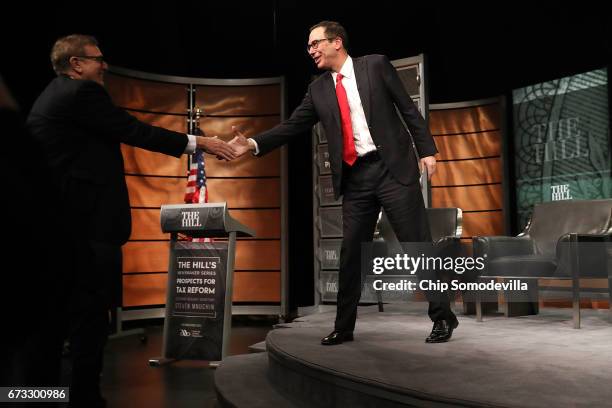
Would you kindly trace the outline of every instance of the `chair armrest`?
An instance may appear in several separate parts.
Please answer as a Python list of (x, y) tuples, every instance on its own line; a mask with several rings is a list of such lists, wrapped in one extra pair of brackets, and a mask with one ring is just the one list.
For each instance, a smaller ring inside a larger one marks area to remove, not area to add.
[(445, 257), (448, 256), (453, 257), (457, 257), (461, 255), (463, 251), (462, 249), (463, 247), (460, 238), (451, 236), (446, 236), (441, 238), (434, 242), (434, 251), (437, 256)]
[(492, 259), (503, 256), (524, 255), (534, 254), (534, 247), (533, 240), (529, 237), (487, 236), (477, 236), (473, 238), (473, 257), (484, 257), (486, 262)]
[(451, 236), (446, 236), (441, 238), (434, 242), (435, 247), (436, 246), (443, 247), (449, 245), (453, 245), (461, 242), (460, 238)]
[(612, 259), (612, 234), (608, 233), (600, 234), (590, 234), (568, 233), (561, 236), (558, 240), (556, 246), (556, 256), (559, 263), (559, 270), (576, 278), (580, 277), (601, 278), (610, 277), (609, 259)]
[(582, 244), (598, 243), (603, 245), (612, 241), (612, 234), (608, 233), (600, 234), (590, 234), (570, 233), (566, 233), (559, 238), (556, 245), (556, 254), (558, 259), (561, 259), (561, 255), (565, 255), (571, 247), (571, 243)]
[[(596, 234), (584, 234), (576, 233), (577, 242), (610, 242), (612, 239), (612, 233)], [(569, 233), (560, 237), (559, 241), (570, 238), (568, 237), (573, 234)]]

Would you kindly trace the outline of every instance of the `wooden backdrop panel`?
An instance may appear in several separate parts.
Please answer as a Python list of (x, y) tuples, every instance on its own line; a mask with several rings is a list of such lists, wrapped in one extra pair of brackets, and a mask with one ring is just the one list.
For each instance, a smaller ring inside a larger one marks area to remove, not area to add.
[(254, 230), (257, 238), (272, 239), (280, 239), (281, 232), (280, 217), (281, 209), (268, 209), (246, 210), (235, 209), (230, 211), (231, 216), (243, 224)]
[(123, 274), (147, 272), (167, 272), (169, 263), (169, 241), (155, 241), (145, 242), (131, 241), (122, 246), (123, 258)]
[(209, 193), (209, 202), (216, 202), (227, 201), (229, 208), (237, 208), (280, 207), (280, 179), (209, 179), (207, 184)]
[[(156, 241), (146, 242), (130, 241), (123, 246), (123, 272), (126, 274), (144, 272), (167, 272), (169, 259), (169, 242), (165, 241)], [(235, 270), (280, 270), (280, 241), (276, 240), (266, 241), (241, 240), (237, 242), (236, 249)]]
[(186, 114), (188, 106), (187, 86), (183, 84), (162, 83), (153, 81), (122, 77), (118, 75), (108, 74), (105, 79), (105, 85), (115, 104), (124, 108), (150, 111), (157, 112)]
[(131, 208), (132, 222), (132, 232), (129, 240), (170, 240), (170, 234), (162, 233), (160, 222), (160, 209), (145, 209)]
[(206, 174), (210, 177), (259, 177), (280, 176), (280, 150), (277, 149), (261, 157), (256, 157), (251, 154), (246, 154), (239, 158), (230, 162), (222, 160), (218, 160), (214, 157), (209, 155), (205, 155), (205, 160)]
[(438, 159), (448, 160), (465, 159), (479, 157), (501, 156), (501, 131), (490, 131), (488, 132), (463, 134), (448, 136), (435, 136), (434, 139), (439, 152)]
[(493, 211), (489, 212), (463, 213), (463, 230), (462, 237), (484, 236), (497, 235), (504, 235), (504, 226), (503, 213), (500, 211)]
[(466, 185), (490, 183), (501, 183), (502, 179), (502, 173), (501, 158), (491, 158), (489, 159), (463, 160), (459, 161), (438, 162), (436, 171), (432, 177), (431, 186), (445, 186)]
[(232, 126), (236, 126), (246, 137), (250, 137), (262, 132), (270, 129), (280, 122), (280, 116), (252, 117), (245, 117), (237, 116), (235, 117), (209, 117), (200, 120), (200, 128), (204, 131), (207, 136), (217, 136), (227, 141), (234, 137)]
[(430, 129), (432, 134), (437, 135), (499, 130), (501, 122), (499, 104), (493, 104), (476, 107), (454, 109), (436, 110), (431, 110), (429, 114), (430, 122)]
[(238, 270), (280, 270), (280, 241), (276, 240), (266, 241), (241, 240), (237, 242), (236, 248), (235, 269)]
[(233, 302), (280, 302), (280, 272), (266, 272), (262, 271), (254, 272), (249, 272), (239, 271), (234, 273), (233, 297), (232, 295)]
[(486, 185), (484, 186), (473, 186), (445, 188), (433, 188), (431, 191), (432, 203), (432, 207), (458, 207), (465, 211), (493, 210), (502, 208), (502, 189), (501, 185)]
[(124, 164), (125, 173), (143, 175), (158, 175), (163, 176), (186, 177), (187, 171), (187, 155), (183, 155), (179, 158), (128, 146), (122, 144), (121, 148), (124, 159)]
[(123, 306), (128, 307), (151, 305), (163, 305), (166, 301), (167, 273), (157, 273), (153, 274), (123, 275)]
[(132, 111), (127, 112), (136, 118), (141, 121), (156, 126), (161, 127), (181, 133), (187, 133), (187, 115), (170, 115), (154, 113), (148, 113)]
[[(254, 229), (258, 238), (267, 240), (240, 240), (237, 244), (236, 269), (261, 272), (236, 272), (234, 299), (241, 302), (278, 302), (280, 298), (280, 175), (280, 152), (276, 150), (260, 159), (247, 155), (232, 163), (222, 162), (207, 154), (206, 167), (210, 202), (227, 201), (234, 217)], [(161, 233), (159, 222), (159, 207), (164, 204), (182, 204), (186, 185), (187, 155), (177, 158), (122, 145), (132, 210), (133, 228), (129, 243), (124, 246), (124, 306), (163, 304), (165, 300), (166, 271), (168, 266), (169, 235)], [(233, 137), (232, 125), (236, 126), (248, 137), (272, 128), (280, 122), (281, 100), (279, 84), (258, 86), (197, 86), (196, 103), (208, 115), (201, 119), (200, 126), (206, 134), (228, 140)], [(187, 85), (166, 83), (109, 75), (108, 90), (116, 104), (124, 108), (141, 121), (180, 132), (186, 132), (187, 96)]]
[(174, 204), (183, 203), (186, 185), (186, 178), (158, 177), (126, 176), (131, 206), (134, 207), (159, 207), (163, 204)]
[(196, 86), (196, 106), (203, 108), (206, 114), (211, 115), (231, 115), (235, 116), (246, 115), (260, 115), (267, 114), (280, 115), (280, 85), (276, 84), (270, 85), (236, 86)]

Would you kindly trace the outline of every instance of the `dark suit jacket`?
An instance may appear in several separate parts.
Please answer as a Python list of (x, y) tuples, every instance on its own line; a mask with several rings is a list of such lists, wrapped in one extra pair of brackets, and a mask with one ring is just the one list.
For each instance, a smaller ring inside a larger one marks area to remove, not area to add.
[[(409, 96), (405, 91), (395, 69), (384, 55), (369, 55), (353, 59), (356, 82), (370, 132), (379, 153), (392, 174), (399, 182), (406, 185), (417, 182), (420, 174), (410, 138), (395, 109), (396, 105), (408, 126), (420, 157), (434, 155), (437, 151), (425, 121)], [(337, 199), (342, 193), (342, 156), (343, 142), (340, 115), (331, 72), (326, 72), (310, 84), (307, 92), (301, 104), (286, 121), (272, 129), (253, 137), (258, 144), (260, 156), (309, 130), (316, 122), (321, 121), (327, 136), (334, 190)]]
[(119, 147), (122, 143), (179, 157), (184, 151), (188, 140), (186, 135), (143, 123), (114, 105), (107, 91), (95, 81), (73, 80), (65, 76), (58, 76), (47, 87), (36, 101), (27, 120), (27, 128), (43, 150), (43, 158), (52, 170), (41, 182), (55, 182), (60, 190), (66, 226), (76, 235), (100, 242), (121, 245), (128, 240), (131, 229), (131, 218), (128, 194), (124, 174), (123, 158)]

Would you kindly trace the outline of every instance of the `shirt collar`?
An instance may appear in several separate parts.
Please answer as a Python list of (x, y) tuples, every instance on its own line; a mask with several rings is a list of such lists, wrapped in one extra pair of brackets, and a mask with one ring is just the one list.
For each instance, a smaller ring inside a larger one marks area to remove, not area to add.
[[(347, 58), (344, 63), (340, 70), (340, 72), (343, 76), (344, 78), (348, 78), (350, 79), (354, 77), (354, 70), (352, 58), (348, 55)], [(337, 77), (337, 73), (333, 72), (332, 75), (335, 83)]]

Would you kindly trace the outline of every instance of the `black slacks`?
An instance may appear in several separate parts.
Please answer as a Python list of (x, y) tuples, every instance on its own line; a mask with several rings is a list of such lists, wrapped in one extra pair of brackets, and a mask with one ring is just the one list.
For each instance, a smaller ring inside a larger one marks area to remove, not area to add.
[[(344, 168), (343, 191), (343, 238), (340, 257), (339, 284), (337, 299), (337, 311), (335, 325), (335, 330), (353, 332), (357, 315), (357, 310), (362, 288), (361, 245), (372, 241), (379, 213), (382, 206), (400, 242), (431, 242), (431, 236), (419, 183), (404, 185), (395, 180), (383, 162), (375, 154), (358, 159), (353, 166)], [(432, 321), (443, 320), (452, 321), (456, 318), (450, 308), (450, 302), (437, 296), (430, 297), (427, 293), (429, 302), (429, 315)]]
[(79, 241), (69, 240), (64, 243), (63, 266), (62, 279), (65, 286), (53, 294), (53, 300), (44, 308), (38, 311), (41, 317), (38, 329), (29, 336), (21, 349), (22, 383), (29, 386), (60, 386), (61, 358), (64, 340), (68, 339), (70, 343), (71, 374), (70, 379), (70, 407), (79, 407), (95, 408), (105, 406), (100, 391), (100, 377), (103, 366), (104, 350), (109, 330), (109, 311), (116, 303), (116, 282), (121, 278), (121, 249), (119, 245), (96, 242), (83, 239)]
[(80, 255), (77, 268), (82, 274), (76, 278), (78, 282), (69, 307), (70, 311), (70, 322), (68, 336), (71, 348), (72, 371), (71, 380), (71, 407), (92, 406), (103, 406), (100, 390), (100, 376), (102, 372), (104, 352), (109, 330), (109, 310), (116, 304), (117, 298), (116, 292), (117, 282), (121, 275), (122, 261), (121, 247), (119, 245), (88, 241), (88, 253)]

